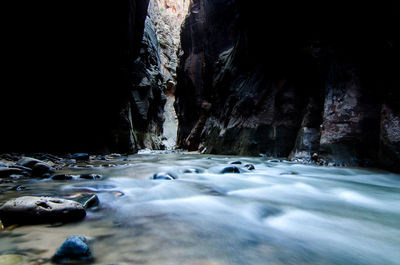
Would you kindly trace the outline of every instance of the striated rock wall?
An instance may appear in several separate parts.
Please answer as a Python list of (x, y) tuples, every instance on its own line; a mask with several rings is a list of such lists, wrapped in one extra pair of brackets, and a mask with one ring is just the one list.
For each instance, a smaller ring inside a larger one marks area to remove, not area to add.
[[(383, 1), (379, 5), (350, 3), (342, 1), (295, 3), (287, 1), (249, 5), (243, 0), (221, 0), (217, 1), (193, 0), (182, 33), (182, 54), (178, 72), (176, 108), (179, 120), (178, 143), (181, 147), (208, 153), (260, 155), (288, 157), (293, 160), (310, 161), (340, 165), (379, 165), (398, 170), (399, 146), (397, 131), (398, 107), (399, 94), (393, 92), (398, 80), (396, 63), (399, 53), (396, 38), (394, 6), (392, 1)], [(390, 108), (385, 102), (390, 99)]]

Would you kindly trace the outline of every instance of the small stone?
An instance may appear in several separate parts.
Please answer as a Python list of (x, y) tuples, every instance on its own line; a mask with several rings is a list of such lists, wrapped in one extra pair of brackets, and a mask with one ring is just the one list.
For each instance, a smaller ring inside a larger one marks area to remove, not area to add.
[(152, 178), (153, 179), (157, 179), (157, 180), (161, 179), (166, 180), (173, 180), (177, 178), (173, 174), (164, 172), (161, 172), (154, 174)]
[(255, 170), (255, 168), (253, 164), (247, 164), (243, 166), (248, 170)]
[(84, 208), (86, 209), (98, 206), (99, 204), (99, 200), (97, 195), (95, 194), (89, 194), (87, 195), (83, 195), (83, 196), (76, 199), (77, 202), (81, 203)]
[(86, 213), (83, 207), (80, 203), (74, 201), (56, 198), (48, 197), (24, 196), (7, 201), (0, 208), (0, 218), (6, 226), (14, 224), (28, 224), (68, 222), (77, 221), (85, 217)]
[(86, 262), (90, 261), (94, 259), (92, 254), (90, 250), (85, 237), (77, 235), (74, 235), (67, 238), (60, 247), (57, 251), (52, 258), (53, 262), (61, 263), (82, 262)]
[(311, 157), (311, 160), (315, 162), (317, 162), (319, 158), (318, 153), (313, 153)]
[(107, 160), (107, 157), (104, 155), (99, 155), (98, 157), (97, 155), (97, 160)]
[(22, 185), (19, 185), (15, 186), (9, 189), (12, 190), (17, 191), (21, 191), (28, 190), (28, 188)]
[(280, 160), (276, 159), (271, 159), (273, 160), (269, 160), (267, 161), (273, 163), (277, 163), (282, 162)]
[(234, 161), (229, 164), (242, 164), (242, 162), (240, 161)]
[(235, 166), (228, 166), (230, 167), (226, 167), (219, 173), (223, 174), (228, 173), (240, 173), (240, 170)]
[(98, 174), (83, 174), (78, 177), (80, 178), (90, 180), (97, 180), (102, 178), (102, 176)]

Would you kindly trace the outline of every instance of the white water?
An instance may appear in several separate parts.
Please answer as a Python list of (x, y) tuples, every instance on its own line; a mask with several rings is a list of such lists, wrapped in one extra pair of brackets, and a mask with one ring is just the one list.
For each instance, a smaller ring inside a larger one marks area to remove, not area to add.
[[(87, 190), (98, 193), (102, 207), (97, 211), (91, 211), (83, 222), (55, 228), (44, 227), (16, 228), (10, 236), (3, 237), (0, 246), (0, 251), (10, 248), (16, 250), (50, 248), (40, 256), (48, 256), (67, 234), (80, 234), (93, 238), (92, 245), (97, 264), (250, 264), (400, 264), (400, 175), (376, 170), (309, 166), (287, 162), (273, 163), (261, 158), (256, 158), (171, 154), (153, 154), (131, 155), (128, 162), (117, 161), (116, 164), (129, 163), (110, 168), (96, 167), (89, 171), (99, 173), (106, 177), (102, 181), (66, 182), (55, 185), (49, 182), (32, 183), (33, 193), (44, 193), (73, 194)], [(220, 170), (234, 160), (241, 160), (240, 174), (219, 174)], [(177, 180), (150, 180), (153, 174), (162, 171), (177, 175)], [(241, 166), (247, 163), (253, 163), (257, 170), (249, 171)], [(188, 168), (198, 169), (201, 173), (183, 173)], [(76, 168), (71, 173), (85, 172), (89, 170)], [(36, 232), (39, 228), (41, 232), (39, 239)]]

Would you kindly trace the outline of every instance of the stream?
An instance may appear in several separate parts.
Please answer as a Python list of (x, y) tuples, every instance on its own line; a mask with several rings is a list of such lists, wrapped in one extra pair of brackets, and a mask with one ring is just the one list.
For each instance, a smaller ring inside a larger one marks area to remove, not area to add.
[[(18, 254), (23, 256), (25, 264), (52, 264), (47, 261), (67, 237), (76, 234), (89, 238), (92, 251), (96, 259), (93, 264), (190, 264), (194, 265), (295, 264), (400, 264), (400, 175), (376, 169), (321, 167), (263, 158), (238, 157), (156, 152), (149, 151), (134, 155), (72, 168), (65, 168), (64, 172), (72, 174), (95, 173), (104, 176), (101, 180), (60, 181), (48, 180), (25, 180), (22, 184), (29, 189), (18, 191), (8, 190), (1, 184), (0, 202), (23, 195), (43, 195), (66, 198), (79, 193), (96, 193), (100, 201), (99, 207), (88, 211), (85, 219), (79, 222), (61, 225), (35, 225), (17, 227), (9, 231), (0, 232), (0, 254)], [(174, 180), (150, 179), (157, 172), (169, 172), (178, 178)], [(240, 173), (219, 173), (226, 166), (238, 166)], [(252, 163), (256, 170), (247, 170), (243, 165)], [(229, 165), (234, 161), (241, 161), (242, 165)]]

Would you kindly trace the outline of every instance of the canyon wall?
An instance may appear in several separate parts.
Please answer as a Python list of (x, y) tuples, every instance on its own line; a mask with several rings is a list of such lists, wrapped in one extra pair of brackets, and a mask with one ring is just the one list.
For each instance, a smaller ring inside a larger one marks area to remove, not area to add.
[(133, 111), (133, 107), (128, 108), (126, 102), (132, 87), (131, 71), (133, 62), (139, 56), (149, 0), (126, 0), (107, 3), (89, 0), (84, 2), (64, 2), (44, 1), (37, 3), (22, 1), (6, 3), (4, 18), (7, 22), (4, 38), (3, 61), (6, 67), (0, 109), (3, 118), (0, 136), (0, 152), (50, 152), (54, 153), (77, 152), (131, 152), (136, 150), (131, 126), (139, 126), (138, 122), (130, 123), (122, 113)]
[(176, 108), (179, 120), (178, 143), (180, 147), (207, 153), (278, 156), (306, 162), (314, 161), (323, 164), (350, 165), (381, 165), (387, 168), (399, 170), (399, 120), (398, 63), (399, 48), (396, 39), (394, 1), (383, 1), (377, 5), (339, 1), (296, 3), (288, 1), (250, 5), (243, 0), (193, 0), (189, 15), (184, 24), (182, 35), (182, 54), (178, 74)]
[(159, 43), (154, 23), (159, 14), (159, 9), (152, 6), (148, 14), (149, 0), (124, 0), (111, 3), (87, 1), (78, 5), (73, 2), (66, 3), (45, 1), (37, 4), (20, 2), (8, 4), (8, 25), (5, 37), (5, 49), (6, 79), (0, 107), (3, 118), (0, 139), (0, 152), (96, 152), (106, 153), (111, 152), (132, 153), (141, 148), (162, 148), (161, 140), (165, 99)]

